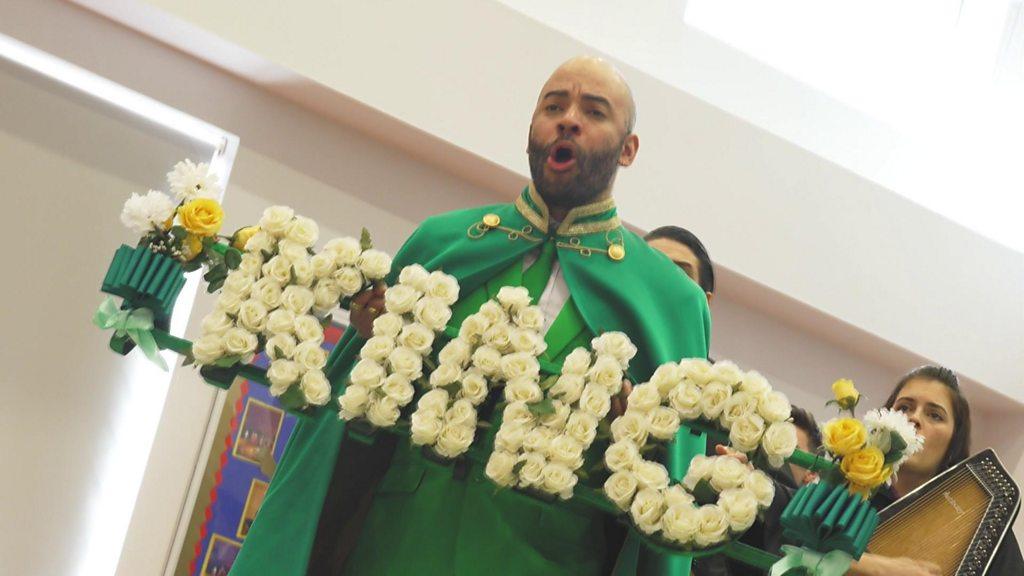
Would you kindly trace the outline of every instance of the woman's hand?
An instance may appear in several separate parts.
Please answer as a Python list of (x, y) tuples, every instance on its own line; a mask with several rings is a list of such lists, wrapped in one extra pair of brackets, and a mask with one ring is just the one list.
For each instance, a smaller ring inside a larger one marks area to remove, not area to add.
[(357, 331), (362, 338), (367, 339), (372, 336), (373, 321), (384, 312), (384, 293), (387, 286), (382, 282), (354, 296), (350, 302), (349, 313), (349, 322)]
[(853, 576), (940, 576), (942, 572), (939, 566), (930, 562), (904, 557), (889, 557), (866, 553), (859, 560), (853, 563), (847, 574)]

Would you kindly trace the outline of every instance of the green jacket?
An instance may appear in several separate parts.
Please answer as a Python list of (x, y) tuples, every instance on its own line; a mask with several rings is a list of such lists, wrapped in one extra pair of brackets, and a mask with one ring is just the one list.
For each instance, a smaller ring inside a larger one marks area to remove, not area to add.
[[(382, 438), (371, 448), (346, 438), (346, 428), (331, 404), (297, 426), (231, 574), (297, 576), (306, 574), (315, 539), (325, 553), (332, 553), (332, 538), (317, 537), (318, 528), (347, 534), (358, 543), (349, 558), (349, 573), (424, 574), (489, 574), (596, 573), (590, 543), (598, 539), (593, 529), (599, 517), (570, 503), (548, 507), (506, 490), (498, 495), (477, 469), (454, 471), (427, 462), (402, 441), (392, 461), (393, 438)], [(441, 269), (459, 279), (461, 299), (478, 299), (489, 281), (510, 268), (549, 236), (557, 242), (559, 262), (579, 317), (591, 334), (620, 330), (629, 335), (639, 350), (628, 371), (632, 381), (643, 382), (663, 362), (708, 355), (710, 317), (703, 291), (666, 258), (620, 224), (612, 200), (575, 208), (554, 231), (547, 231), (548, 209), (530, 186), (513, 203), (456, 211), (426, 219), (396, 255), (389, 285), (403, 266), (418, 262), (429, 270)], [(327, 368), (335, 396), (339, 396), (364, 340), (349, 328), (332, 355)], [(690, 441), (675, 442), (668, 466), (673, 477), (681, 478), (688, 464)], [(659, 559), (647, 559), (645, 572), (687, 574), (689, 561), (670, 571)], [(635, 556), (620, 563), (618, 573), (634, 573)], [(330, 488), (330, 513), (321, 517)], [(685, 427), (679, 435), (690, 437)]]

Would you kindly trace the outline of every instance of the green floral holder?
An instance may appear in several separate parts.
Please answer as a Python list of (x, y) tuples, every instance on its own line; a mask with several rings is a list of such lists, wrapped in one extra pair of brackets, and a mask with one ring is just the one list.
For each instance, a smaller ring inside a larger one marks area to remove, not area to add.
[(183, 268), (178, 262), (166, 256), (154, 253), (146, 247), (131, 247), (123, 244), (115, 253), (102, 284), (101, 290), (106, 293), (122, 297), (126, 308), (148, 308), (153, 311), (156, 326), (163, 329), (167, 328), (176, 300), (186, 281)]

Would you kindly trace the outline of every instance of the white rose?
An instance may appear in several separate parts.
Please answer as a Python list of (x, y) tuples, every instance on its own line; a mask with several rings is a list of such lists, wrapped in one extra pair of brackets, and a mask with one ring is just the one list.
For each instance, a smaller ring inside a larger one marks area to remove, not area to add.
[(656, 387), (662, 399), (667, 399), (675, 388), (683, 381), (684, 373), (681, 367), (676, 363), (669, 362), (661, 365), (656, 369), (650, 380), (650, 384)]
[(311, 219), (301, 216), (297, 216), (289, 225), (286, 230), (286, 238), (291, 241), (298, 243), (306, 247), (312, 247), (316, 242), (319, 237), (319, 229), (316, 223)]
[(634, 467), (633, 471), (641, 487), (659, 490), (662, 490), (668, 487), (669, 479), (669, 475), (667, 469), (660, 463), (644, 460), (640, 460)]
[(715, 505), (707, 505), (699, 507), (698, 512), (700, 523), (699, 528), (694, 538), (695, 544), (699, 547), (706, 548), (722, 542), (727, 539), (730, 525), (727, 517), (724, 511), (719, 507)]
[(500, 323), (491, 326), (483, 333), (483, 343), (503, 353), (508, 353), (512, 351), (511, 340), (511, 326), (506, 323)]
[(444, 364), (452, 364), (464, 368), (469, 361), (472, 350), (472, 346), (466, 341), (460, 338), (457, 338), (450, 341), (443, 347), (438, 356), (438, 360)]
[(399, 374), (391, 374), (385, 378), (381, 386), (381, 391), (387, 396), (395, 400), (400, 407), (407, 405), (413, 398), (415, 391), (413, 386), (408, 380)]
[(405, 314), (411, 312), (416, 303), (421, 296), (420, 292), (406, 285), (399, 284), (388, 288), (385, 292), (385, 307), (388, 312), (392, 312), (398, 314)]
[(562, 375), (571, 374), (583, 376), (586, 375), (590, 367), (592, 359), (589, 351), (582, 347), (578, 347), (571, 352), (565, 359), (563, 363), (562, 370)]
[(202, 324), (202, 333), (205, 335), (217, 335), (222, 334), (235, 325), (233, 321), (223, 310), (214, 310), (203, 319)]
[(578, 479), (571, 469), (563, 464), (552, 462), (546, 465), (543, 471), (543, 478), (541, 488), (546, 492), (557, 495), (564, 500), (571, 498), (573, 491)]
[(759, 507), (763, 509), (770, 507), (774, 498), (775, 489), (774, 484), (769, 476), (762, 471), (756, 470), (747, 475), (742, 486), (754, 495), (758, 502)]
[(443, 421), (434, 412), (424, 412), (418, 411), (413, 413), (410, 419), (410, 434), (412, 443), (418, 445), (433, 445), (436, 441), (443, 427)]
[(698, 386), (688, 381), (684, 381), (677, 386), (670, 392), (668, 397), (670, 404), (679, 414), (682, 420), (696, 420), (702, 415), (701, 405), (702, 391)]
[(430, 352), (434, 339), (434, 331), (419, 323), (407, 324), (398, 336), (397, 341), (400, 345), (410, 349), (421, 355), (424, 355)]
[(405, 267), (399, 272), (398, 283), (405, 285), (422, 292), (426, 291), (427, 285), (427, 281), (430, 275), (429, 271), (419, 264), (412, 264)]
[(377, 317), (373, 322), (373, 331), (374, 336), (379, 336), (383, 337), (396, 338), (404, 326), (404, 321), (400, 315), (392, 313), (386, 313)]
[(291, 359), (294, 353), (296, 346), (296, 342), (293, 336), (284, 333), (274, 335), (267, 340), (265, 344), (265, 350), (268, 356), (273, 360), (282, 359)]
[(475, 409), (470, 401), (463, 399), (457, 399), (446, 412), (444, 417), (446, 426), (475, 427), (477, 422), (477, 414)]
[(438, 454), (449, 459), (457, 457), (466, 451), (472, 443), (474, 438), (475, 428), (468, 426), (451, 426), (445, 425), (439, 435), (435, 448)]
[(358, 266), (363, 275), (369, 280), (378, 280), (384, 278), (390, 271), (392, 261), (390, 256), (383, 252), (375, 249), (371, 249), (363, 252), (359, 257)]
[(292, 260), (292, 268), (294, 275), (294, 283), (307, 288), (311, 287), (316, 277), (312, 266), (308, 257), (304, 256), (300, 259), (296, 259)]
[(663, 493), (667, 506), (692, 506), (695, 501), (693, 496), (684, 489), (682, 485), (675, 484), (663, 490)]
[(756, 371), (748, 371), (743, 375), (742, 382), (740, 386), (740, 390), (751, 394), (760, 398), (771, 391), (771, 386), (762, 374)]
[(523, 329), (534, 331), (540, 331), (544, 324), (545, 318), (543, 313), (539, 307), (535, 306), (526, 306), (517, 311), (515, 315), (515, 322), (517, 326)]
[(238, 321), (241, 326), (254, 333), (262, 332), (266, 326), (267, 320), (267, 309), (259, 300), (249, 299), (242, 303), (239, 308), (238, 317)]
[(366, 412), (366, 416), (370, 423), (377, 427), (384, 428), (393, 426), (397, 421), (400, 415), (400, 410), (395, 400), (387, 396), (383, 396), (370, 403)]
[(215, 362), (224, 355), (224, 345), (222, 336), (218, 334), (205, 334), (192, 343), (191, 351), (196, 362), (201, 365), (207, 365)]
[(472, 355), (472, 363), (485, 377), (493, 377), (498, 374), (501, 368), (501, 363), (502, 357), (500, 352), (493, 348), (488, 346), (481, 346), (474, 351)]
[(506, 424), (514, 426), (531, 426), (535, 423), (535, 418), (525, 402), (520, 401), (507, 404), (503, 411), (503, 426)]
[(680, 418), (678, 412), (672, 408), (659, 406), (647, 413), (648, 424), (648, 429), (651, 435), (660, 440), (673, 440), (680, 426)]
[(607, 355), (616, 359), (623, 368), (627, 367), (629, 362), (637, 354), (637, 349), (632, 343), (626, 334), (619, 332), (607, 332), (592, 340), (591, 346), (595, 353), (599, 355)]
[[(276, 239), (269, 233), (263, 230), (261, 230), (256, 233), (246, 242), (245, 249), (248, 254), (257, 255), (262, 256), (264, 252), (271, 253), (275, 251), (276, 247)], [(260, 267), (264, 263), (260, 260)], [(246, 266), (253, 266), (251, 264)]]
[(623, 373), (621, 365), (614, 357), (608, 356), (598, 356), (593, 365), (588, 371), (587, 376), (589, 382), (600, 386), (610, 394), (613, 395), (618, 394), (621, 389), (623, 377)]
[(559, 400), (553, 400), (552, 405), (555, 411), (540, 418), (540, 422), (545, 426), (557, 432), (561, 432), (564, 428), (572, 411), (569, 405)]
[(533, 403), (540, 402), (543, 398), (543, 392), (537, 383), (528, 377), (511, 380), (506, 384), (504, 391), (504, 396), (507, 402), (520, 402)]
[(510, 318), (500, 304), (493, 300), (487, 300), (479, 309), (475, 315), (480, 317), (488, 327), (498, 324), (507, 324)]
[(510, 336), (511, 348), (517, 352), (527, 354), (531, 356), (539, 356), (546, 348), (546, 344), (535, 331), (518, 328), (511, 331)]
[(315, 341), (307, 341), (299, 344), (295, 347), (292, 359), (305, 371), (321, 370), (325, 366), (327, 358), (327, 352)]
[(388, 356), (388, 361), (393, 372), (401, 374), (411, 381), (415, 381), (422, 376), (422, 357), (415, 351), (405, 347), (399, 346), (394, 349)]
[(310, 404), (318, 406), (323, 406), (330, 400), (331, 392), (330, 384), (321, 370), (312, 370), (304, 374), (301, 379), (300, 386), (306, 400)]
[(639, 465), (642, 461), (637, 445), (628, 440), (622, 440), (611, 444), (606, 450), (604, 459), (607, 468), (613, 472), (626, 471), (631, 471)]
[(254, 353), (258, 344), (257, 336), (242, 328), (235, 327), (228, 330), (222, 335), (225, 350), (228, 355), (237, 355), (245, 357)]
[(469, 400), (472, 404), (477, 405), (481, 404), (487, 397), (489, 390), (487, 380), (477, 370), (469, 370), (463, 374), (459, 393), (459, 397)]
[(590, 446), (593, 442), (595, 438), (598, 425), (598, 419), (594, 416), (583, 412), (573, 411), (570, 415), (565, 426), (565, 433), (574, 438), (584, 446)]
[(699, 358), (680, 360), (679, 365), (686, 379), (697, 386), (703, 388), (707, 383), (711, 377), (711, 372), (712, 366), (707, 360)]
[(531, 299), (528, 290), (524, 287), (515, 287), (508, 286), (500, 288), (497, 299), (501, 306), (513, 314), (519, 310), (530, 305)]
[(355, 385), (348, 385), (341, 396), (337, 400), (340, 410), (340, 417), (348, 421), (361, 416), (365, 413), (370, 397), (369, 391), (366, 387)]
[(383, 363), (394, 348), (396, 343), (391, 337), (385, 336), (374, 336), (367, 340), (361, 349), (360, 354), (360, 358), (372, 360), (378, 363)]
[(280, 334), (285, 335), (290, 334), (294, 331), (295, 315), (287, 309), (278, 309), (273, 311), (268, 315), (265, 326), (266, 330), (272, 334), (276, 335)]
[(760, 397), (758, 408), (758, 413), (769, 423), (781, 422), (790, 418), (792, 407), (786, 395), (778, 391), (772, 391)]
[(648, 383), (635, 386), (628, 397), (627, 405), (630, 410), (641, 412), (647, 412), (660, 405), (661, 397), (657, 388), (653, 385)]
[(710, 483), (713, 489), (719, 493), (730, 488), (735, 488), (741, 486), (750, 472), (746, 464), (742, 463), (736, 458), (729, 456), (714, 457), (710, 479)]
[(634, 495), (638, 488), (638, 483), (635, 476), (629, 470), (621, 470), (610, 475), (604, 484), (604, 491), (607, 497), (613, 502), (622, 510), (628, 510), (632, 501)]
[(281, 304), (281, 300), (283, 292), (281, 285), (272, 279), (267, 277), (259, 279), (254, 285), (251, 292), (251, 296), (259, 300), (266, 306), (268, 310), (276, 310)]
[(734, 421), (729, 433), (730, 443), (735, 449), (741, 452), (748, 453), (753, 452), (757, 447), (765, 430), (763, 418), (756, 414), (747, 414)]
[(525, 353), (515, 353), (504, 356), (501, 360), (500, 364), (502, 377), (509, 381), (524, 378), (534, 379), (538, 377), (540, 368), (537, 359), (532, 355)]
[(310, 258), (310, 265), (316, 278), (323, 280), (331, 277), (336, 269), (335, 257), (333, 253), (327, 252), (322, 252), (315, 255)]
[(435, 368), (429, 377), (429, 383), (431, 387), (436, 388), (447, 386), (459, 381), (462, 376), (462, 370), (458, 365), (452, 364), (442, 363)]
[(260, 274), (263, 263), (263, 256), (259, 253), (254, 253), (248, 252), (243, 254), (237, 270), (238, 271), (254, 278)]
[(644, 413), (631, 410), (627, 410), (627, 412), (614, 420), (611, 424), (611, 429), (612, 435), (615, 441), (630, 440), (639, 446), (643, 446), (647, 439), (649, 432), (647, 424), (647, 419)]
[(279, 396), (300, 378), (300, 373), (299, 366), (294, 362), (287, 360), (275, 360), (270, 365), (267, 371), (267, 376), (271, 383), (271, 393), (275, 396)]
[(238, 295), (241, 298), (247, 298), (250, 294), (254, 281), (253, 277), (249, 275), (236, 270), (228, 274), (223, 285), (224, 292), (231, 292)]
[(695, 538), (700, 526), (701, 517), (698, 510), (690, 504), (668, 504), (667, 508), (661, 519), (661, 527), (664, 537), (669, 540), (685, 545), (691, 543)]
[(306, 247), (298, 243), (286, 239), (279, 241), (277, 248), (279, 254), (292, 263), (297, 260), (306, 259), (308, 256), (308, 251)]
[(556, 382), (549, 390), (549, 394), (553, 397), (559, 398), (564, 402), (571, 404), (577, 402), (580, 398), (584, 389), (585, 381), (583, 375), (573, 374), (563, 374), (557, 378)]
[(287, 309), (297, 315), (306, 314), (312, 307), (315, 301), (314, 293), (306, 287), (295, 285), (290, 285), (284, 289), (282, 297), (282, 305)]
[(457, 280), (453, 277), (440, 271), (435, 271), (430, 274), (425, 283), (425, 288), (423, 291), (429, 296), (438, 299), (448, 306), (454, 305), (458, 301), (459, 291), (459, 286)]
[(726, 402), (719, 417), (720, 422), (725, 429), (729, 429), (735, 420), (741, 417), (757, 413), (758, 403), (758, 397), (746, 392), (738, 391), (732, 394)]
[(299, 341), (314, 341), (318, 344), (323, 343), (324, 328), (316, 317), (309, 315), (296, 316), (293, 326), (294, 333)]
[(706, 385), (702, 391), (702, 397), (700, 403), (703, 415), (709, 420), (714, 420), (718, 418), (722, 412), (726, 403), (731, 395), (731, 388), (722, 382), (712, 381)]
[(443, 331), (451, 317), (452, 312), (449, 306), (443, 300), (433, 297), (424, 297), (415, 304), (413, 311), (415, 319), (432, 330), (438, 332)]
[(264, 277), (269, 278), (279, 285), (285, 286), (291, 283), (292, 275), (292, 262), (285, 256), (280, 254), (270, 259), (263, 267), (262, 270)]
[(344, 238), (336, 238), (328, 241), (324, 247), (324, 251), (333, 254), (335, 258), (335, 263), (337, 267), (348, 266), (355, 266), (362, 251), (359, 241), (349, 236)]
[(291, 222), (294, 216), (294, 212), (291, 208), (284, 206), (272, 206), (265, 209), (261, 218), (258, 224), (261, 229), (277, 237), (281, 237), (285, 235), (288, 226)]
[(349, 375), (349, 380), (355, 385), (373, 389), (380, 386), (385, 376), (385, 372), (384, 367), (372, 360), (362, 359), (354, 366)]
[(517, 425), (506, 422), (503, 422), (495, 437), (494, 444), (496, 450), (506, 451), (513, 453), (517, 453), (523, 445), (526, 437), (532, 429), (527, 426)]
[(431, 415), (439, 419), (442, 417), (447, 410), (450, 396), (447, 391), (440, 389), (436, 389), (426, 392), (420, 399), (417, 405), (417, 411), (426, 415)]
[(467, 341), (472, 344), (477, 344), (482, 341), (483, 334), (489, 326), (488, 322), (484, 317), (479, 314), (473, 314), (463, 320), (459, 330), (459, 338)]
[(350, 297), (362, 291), (364, 284), (364, 278), (360, 271), (353, 267), (346, 266), (338, 268), (331, 276), (340, 290), (343, 296)]
[(540, 486), (543, 479), (543, 471), (546, 464), (546, 460), (542, 455), (535, 453), (528, 453), (519, 457), (518, 462), (522, 463), (519, 473), (519, 487)]
[(537, 426), (526, 433), (523, 443), (524, 449), (528, 451), (547, 455), (550, 444), (554, 438), (554, 434), (548, 429), (542, 426)]
[(752, 491), (742, 488), (733, 488), (724, 491), (719, 495), (718, 504), (727, 517), (731, 530), (736, 533), (743, 533), (752, 526), (756, 518), (758, 507), (758, 502)]
[(718, 381), (730, 386), (735, 391), (742, 381), (744, 375), (743, 371), (739, 369), (737, 365), (728, 361), (720, 361), (713, 365), (711, 371), (711, 380)]
[(642, 532), (649, 535), (653, 534), (660, 529), (660, 521), (666, 506), (663, 497), (657, 489), (643, 489), (638, 491), (633, 500), (630, 510), (631, 518), (638, 529)]
[(492, 481), (501, 486), (508, 487), (513, 485), (516, 480), (514, 472), (514, 467), (517, 461), (517, 455), (507, 452), (498, 450), (491, 453), (485, 469), (485, 473)]
[(688, 490), (692, 492), (701, 480), (709, 479), (713, 470), (715, 459), (701, 455), (696, 455), (691, 460), (687, 472), (682, 481), (682, 485)]
[(572, 470), (578, 469), (583, 463), (583, 446), (576, 440), (570, 436), (564, 435), (558, 435), (548, 444), (547, 455), (552, 462), (557, 462), (566, 465)]
[(239, 295), (229, 292), (222, 292), (217, 299), (216, 304), (216, 310), (220, 310), (229, 315), (236, 316), (243, 300)]
[(769, 426), (762, 439), (762, 446), (771, 466), (779, 469), (784, 463), (785, 459), (791, 456), (797, 447), (797, 437), (795, 424), (789, 422), (775, 422)]
[(580, 409), (599, 418), (603, 418), (608, 414), (611, 405), (610, 396), (606, 389), (594, 384), (587, 384), (584, 389), (579, 401), (579, 405)]

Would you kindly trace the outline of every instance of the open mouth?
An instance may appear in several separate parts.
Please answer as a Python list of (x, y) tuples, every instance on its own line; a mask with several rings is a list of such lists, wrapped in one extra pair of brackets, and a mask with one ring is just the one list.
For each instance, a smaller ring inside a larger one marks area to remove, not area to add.
[(548, 166), (553, 170), (558, 171), (564, 171), (569, 169), (575, 164), (576, 158), (576, 154), (574, 146), (567, 142), (562, 142), (555, 145), (551, 148), (547, 162)]

